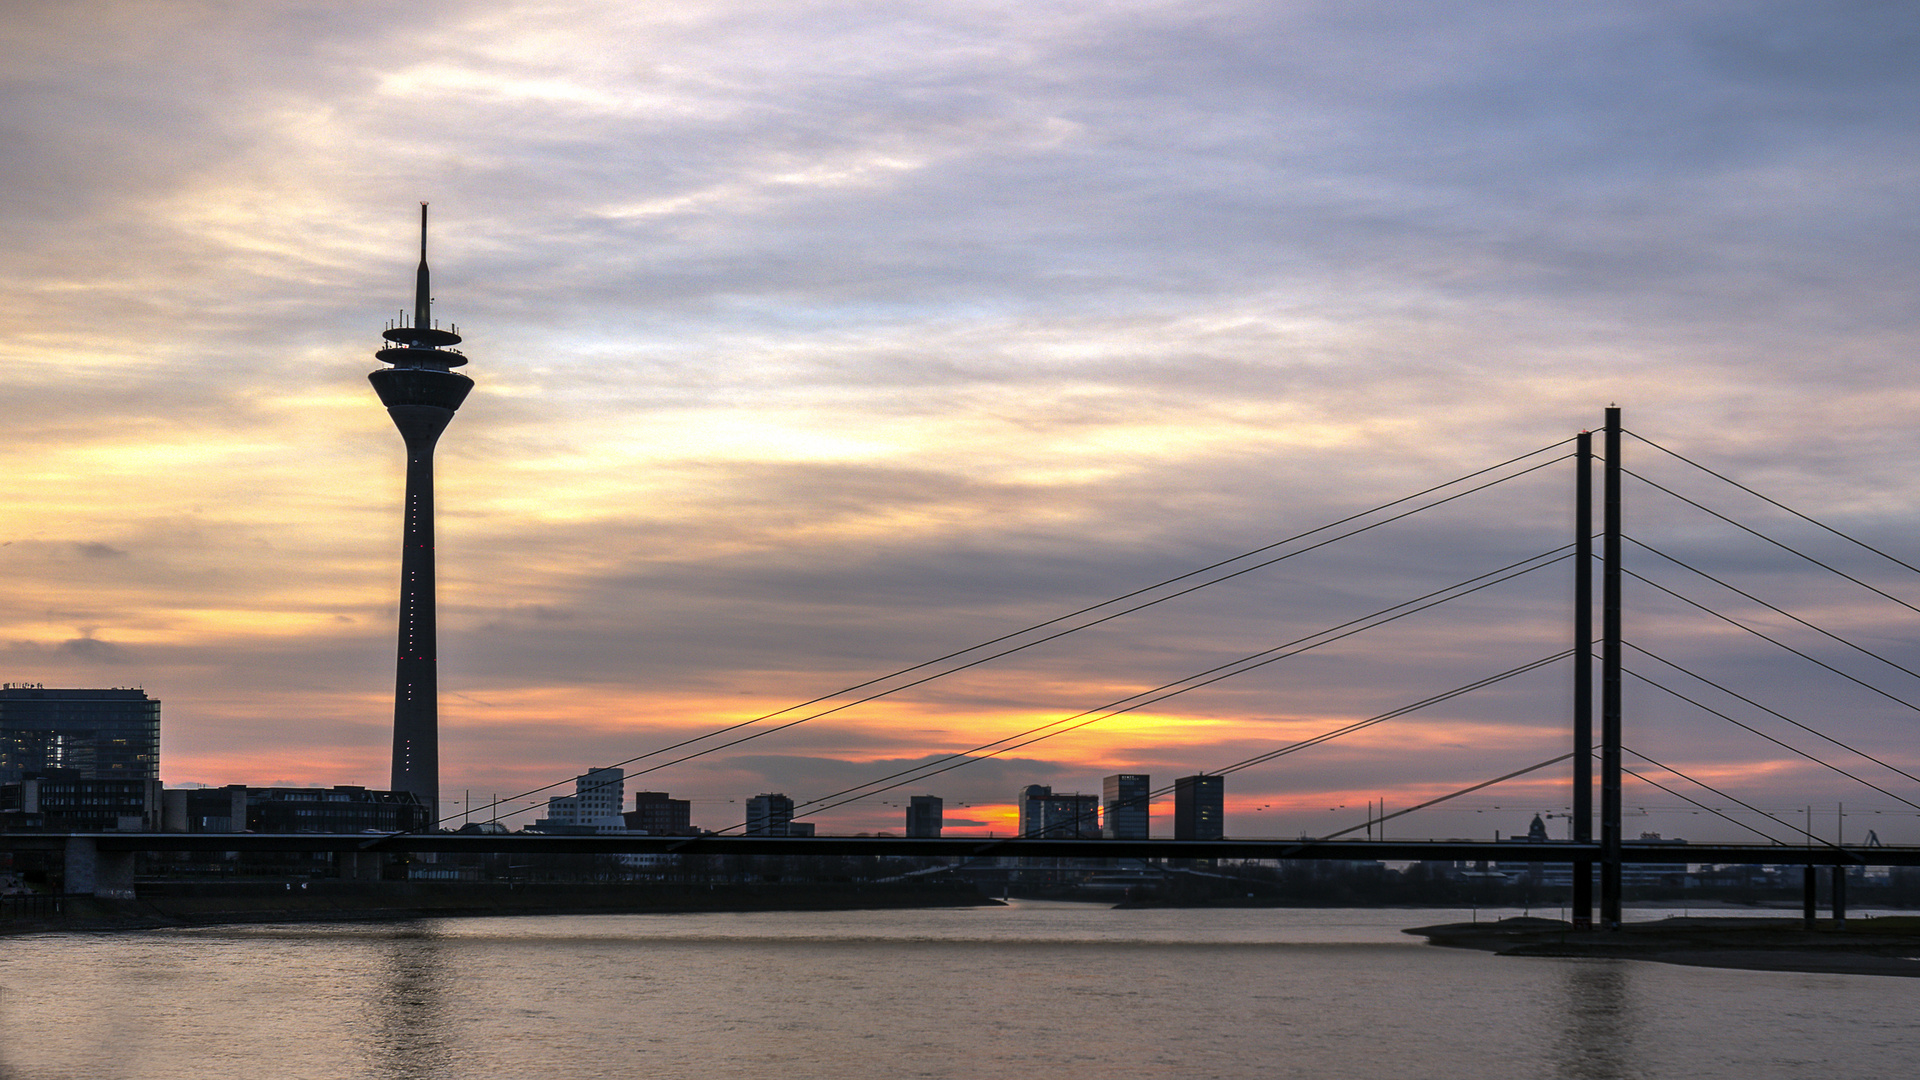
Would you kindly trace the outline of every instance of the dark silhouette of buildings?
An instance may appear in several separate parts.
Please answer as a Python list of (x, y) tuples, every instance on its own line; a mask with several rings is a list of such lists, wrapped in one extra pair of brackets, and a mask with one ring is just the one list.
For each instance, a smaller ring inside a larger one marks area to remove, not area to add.
[(911, 797), (907, 806), (905, 835), (909, 838), (941, 838), (943, 826), (943, 801), (940, 797), (929, 795), (917, 795)]
[(1030, 838), (1096, 839), (1100, 837), (1099, 818), (1099, 797), (1091, 794), (1055, 794), (1049, 785), (1030, 785), (1022, 789), (1018, 802), (1020, 836)]
[(330, 788), (291, 788), (273, 787), (245, 789), (247, 831), (262, 833), (356, 833), (372, 830), (384, 832), (417, 831), (432, 826), (428, 809), (410, 793), (373, 790), (355, 786), (337, 786)]
[(145, 832), (357, 833), (369, 830), (385, 832), (417, 831), (430, 825), (426, 808), (410, 795), (342, 785), (331, 788), (228, 787), (163, 789), (159, 781), (84, 777), (75, 770), (59, 769), (30, 775), (21, 781), (0, 785), (0, 826), (12, 831)]
[(1150, 835), (1150, 812), (1151, 790), (1150, 776), (1146, 774), (1115, 774), (1103, 779), (1103, 818), (1101, 836), (1110, 839), (1148, 839)]
[(162, 788), (160, 780), (87, 776), (73, 768), (29, 772), (17, 780), (0, 784), (0, 831), (69, 831), (74, 832), (155, 831), (161, 826)]
[(473, 386), (472, 379), (451, 370), (468, 362), (453, 346), (462, 340), (452, 329), (440, 330), (431, 318), (431, 296), (426, 251), (427, 210), (421, 204), (421, 257), (417, 272), (413, 318), (410, 326), (404, 316), (382, 334), (393, 345), (375, 354), (391, 367), (370, 373), (368, 377), (403, 437), (407, 454), (399, 610), (391, 784), (393, 791), (411, 793), (437, 821), (438, 767), (433, 452), (438, 439)]
[[(792, 823), (794, 804), (792, 799), (780, 793), (767, 793), (754, 796), (748, 802), (745, 834), (749, 836), (793, 836)], [(807, 834), (812, 834), (809, 827)]]
[(1224, 776), (1206, 774), (1178, 778), (1175, 782), (1175, 812), (1174, 837), (1178, 840), (1218, 840), (1224, 838)]
[(139, 689), (50, 689), (34, 684), (6, 684), (0, 687), (0, 782), (21, 781), (27, 774), (71, 770), (78, 779), (149, 781), (158, 779), (160, 703)]
[(430, 826), (426, 807), (411, 795), (348, 785), (329, 787), (250, 787), (242, 784), (211, 788), (167, 788), (162, 827), (167, 831), (195, 833), (243, 832), (348, 834), (368, 831), (393, 832), (417, 831)]
[(671, 798), (668, 793), (655, 791), (635, 791), (634, 796), (634, 809), (623, 814), (628, 828), (654, 835), (697, 835), (697, 830), (690, 824), (690, 800)]

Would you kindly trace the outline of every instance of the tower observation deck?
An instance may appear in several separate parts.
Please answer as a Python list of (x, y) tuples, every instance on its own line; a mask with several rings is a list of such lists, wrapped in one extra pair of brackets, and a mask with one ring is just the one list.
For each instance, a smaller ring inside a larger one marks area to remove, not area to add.
[(377, 358), (390, 366), (367, 376), (403, 437), (407, 454), (394, 713), (391, 789), (412, 793), (432, 811), (431, 820), (437, 820), (438, 768), (433, 452), (439, 438), (474, 385), (469, 377), (451, 370), (468, 362), (453, 346), (462, 341), (455, 328), (439, 329), (431, 317), (431, 296), (426, 250), (427, 206), (421, 205), (421, 252), (411, 326), (404, 315), (382, 333), (391, 346), (377, 351)]

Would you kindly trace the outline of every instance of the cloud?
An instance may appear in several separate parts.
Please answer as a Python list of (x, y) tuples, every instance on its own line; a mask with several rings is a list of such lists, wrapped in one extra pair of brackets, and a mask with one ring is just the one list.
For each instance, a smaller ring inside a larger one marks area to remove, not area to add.
[[(166, 701), (166, 774), (381, 784), (397, 571), (401, 444), (363, 381), (382, 321), (411, 298), (413, 205), (433, 200), (436, 315), (461, 324), (478, 386), (438, 450), (441, 659), (447, 785), (523, 790), (960, 650), (1567, 438), (1619, 401), (1632, 430), (1898, 555), (1916, 502), (1907, 366), (1914, 352), (1910, 13), (1891, 3), (1543, 7), (1492, 1), (1418, 11), (1376, 3), (934, 4), (823, 0), (773, 11), (724, 1), (638, 6), (583, 1), (544, 5), (119, 5), (110, 18), (31, 3), (6, 20), (10, 201), (0, 212), (0, 339), (11, 499), (0, 636), (22, 679), (145, 684)], [(1572, 528), (1566, 463), (1010, 657), (649, 775), (720, 808), (764, 785), (805, 794), (1102, 705), (1564, 544)], [(947, 775), (948, 794), (999, 822), (1016, 780), (1085, 786), (1134, 763), (1166, 776), (1240, 760), (1566, 647), (1563, 564), (1121, 718)], [(1233, 774), (1234, 813), (1285, 835), (1357, 791), (1405, 800), (1536, 760), (1564, 725), (1565, 681), (1550, 671), (1451, 702), (1309, 765)], [(1634, 642), (1898, 758), (1905, 708), (1632, 581)], [(1911, 612), (1631, 480), (1630, 535), (1848, 639), (1902, 651)], [(1651, 688), (1635, 689), (1637, 748), (1681, 766), (1735, 763), (1774, 801), (1852, 801), (1769, 746)], [(1913, 604), (1907, 572), (1629, 439), (1627, 466)], [(1795, 646), (1910, 701), (1902, 675), (1637, 548), (1644, 577), (1791, 634)]]
[(59, 651), (63, 656), (73, 658), (85, 665), (96, 666), (107, 664), (127, 664), (132, 658), (127, 649), (113, 643), (89, 636), (69, 639), (60, 644)]

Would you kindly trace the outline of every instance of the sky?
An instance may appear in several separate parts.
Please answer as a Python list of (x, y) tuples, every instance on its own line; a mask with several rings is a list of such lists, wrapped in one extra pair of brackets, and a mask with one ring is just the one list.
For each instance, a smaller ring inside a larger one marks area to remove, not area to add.
[[(1567, 561), (1246, 674), (835, 808), (835, 792), (1206, 671), (1567, 544), (1573, 534), (1571, 436), (1624, 409), (1626, 496), (1629, 765), (1680, 794), (1627, 778), (1628, 829), (1710, 839), (1794, 838), (1740, 802), (1832, 835), (1920, 843), (1915, 660), (1920, 574), (1723, 484), (1684, 457), (1912, 564), (1915, 456), (1920, 11), (1907, 3), (1152, 0), (364, 3), (14, 2), (0, 16), (0, 344), (11, 504), (0, 543), (0, 670), (11, 683), (142, 687), (163, 701), (162, 776), (170, 784), (386, 784), (403, 454), (366, 380), (383, 327), (411, 302), (418, 203), (431, 201), (435, 314), (461, 331), (476, 387), (438, 449), (442, 812), (458, 814), (633, 757), (629, 785), (691, 798), (697, 824), (726, 829), (763, 790), (815, 802), (821, 832), (899, 830), (908, 794), (941, 794), (951, 832), (1006, 831), (1019, 786), (1096, 792), (1105, 774), (1211, 772), (1561, 652), (1572, 638)], [(1572, 679), (1565, 661), (1228, 776), (1230, 836), (1321, 835), (1565, 754)], [(850, 687), (1051, 620), (1535, 451), (1494, 487), (1055, 640), (775, 732)], [(1486, 838), (1568, 805), (1564, 762), (1391, 822), (1390, 835)], [(1647, 481), (1693, 498), (1778, 544), (1691, 508)], [(1772, 634), (1777, 646), (1660, 589)], [(653, 751), (778, 712), (729, 736)]]

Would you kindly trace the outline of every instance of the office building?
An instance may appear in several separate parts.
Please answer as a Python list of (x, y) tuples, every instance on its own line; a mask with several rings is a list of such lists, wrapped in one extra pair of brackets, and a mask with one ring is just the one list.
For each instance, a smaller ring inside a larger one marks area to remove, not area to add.
[(745, 836), (789, 836), (794, 834), (791, 827), (794, 810), (793, 800), (781, 793), (763, 793), (748, 800)]
[(1115, 774), (1103, 779), (1103, 814), (1101, 835), (1108, 839), (1148, 839), (1150, 835), (1151, 782), (1148, 774)]
[(49, 689), (38, 684), (10, 683), (0, 686), (0, 782), (20, 781), (30, 773), (69, 771), (88, 780), (157, 781), (161, 702), (134, 688), (84, 689)]
[(431, 318), (431, 295), (426, 254), (427, 210), (421, 205), (421, 242), (412, 325), (403, 317), (382, 334), (392, 344), (375, 355), (390, 366), (367, 375), (403, 438), (407, 457), (405, 480), (391, 776), (391, 790), (412, 793), (436, 821), (439, 777), (437, 725), (437, 653), (433, 454), (437, 441), (474, 385), (471, 379), (450, 369), (466, 364), (466, 357), (451, 347), (463, 340), (452, 328), (441, 330)]
[(634, 808), (624, 814), (628, 829), (652, 835), (696, 835), (698, 831), (690, 824), (690, 800), (672, 799), (667, 792), (639, 791), (634, 793)]
[[(432, 827), (428, 808), (409, 792), (390, 792), (355, 786), (337, 786), (330, 788), (263, 787), (245, 789), (246, 830), (258, 833), (307, 833), (350, 834), (376, 830), (382, 832), (418, 832)], [(225, 789), (208, 789), (213, 797), (209, 805), (217, 809)]]
[(1022, 789), (1018, 802), (1019, 822), (1019, 836), (1026, 838), (1074, 838), (1096, 839), (1100, 837), (1099, 818), (1099, 797), (1091, 794), (1055, 793), (1048, 785), (1030, 785)]
[(622, 812), (624, 800), (624, 771), (619, 768), (595, 768), (576, 778), (576, 789), (573, 795), (550, 797), (546, 815), (535, 823), (534, 830), (549, 833), (625, 833), (628, 827)]
[(1224, 838), (1224, 776), (1206, 774), (1178, 778), (1175, 782), (1175, 809), (1174, 838), (1178, 840), (1218, 840)]
[(386, 832), (422, 831), (430, 826), (427, 809), (411, 795), (351, 785), (328, 787), (254, 787), (231, 785), (221, 787), (165, 789), (159, 829), (170, 832), (203, 833), (237, 832), (354, 834), (371, 831)]
[(113, 831), (150, 832), (160, 829), (163, 799), (159, 780), (92, 777), (74, 769), (55, 769), (28, 773), (16, 781), (0, 783), (0, 831), (104, 832)]
[(905, 835), (909, 838), (941, 838), (943, 826), (943, 801), (940, 797), (928, 795), (911, 796), (907, 807)]
[(168, 788), (163, 793), (163, 831), (178, 832), (245, 832), (248, 827), (248, 788), (244, 785), (229, 785), (221, 787)]
[[(1519, 851), (1482, 866), (1485, 871), (1510, 883), (1525, 881), (1546, 888), (1570, 888), (1574, 878), (1573, 863), (1530, 861), (1518, 852), (1527, 844), (1545, 844), (1551, 840), (1542, 816), (1535, 814), (1526, 835), (1507, 837), (1502, 843), (1516, 846)], [(1628, 887), (1681, 887), (1688, 875), (1688, 864), (1683, 863), (1627, 863), (1622, 866), (1622, 885)], [(1679, 838), (1663, 838), (1660, 833), (1641, 832), (1639, 838), (1640, 843), (1684, 846), (1689, 842)], [(1597, 875), (1600, 869), (1597, 863), (1591, 870)]]

